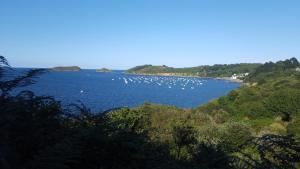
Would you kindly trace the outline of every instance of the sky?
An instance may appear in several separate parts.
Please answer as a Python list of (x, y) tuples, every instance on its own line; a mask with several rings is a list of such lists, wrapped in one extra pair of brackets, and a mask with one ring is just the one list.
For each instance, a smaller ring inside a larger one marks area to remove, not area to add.
[(5, 56), (13, 67), (41, 67), (68, 66), (75, 65), (84, 68), (94, 68), (127, 69), (142, 64), (165, 65), (176, 67), (186, 67), (202, 65), (223, 64), (250, 62), (257, 62), (276, 61), (293, 57), (300, 58), (300, 0), (294, 0), (17, 0), (0, 0), (0, 55)]

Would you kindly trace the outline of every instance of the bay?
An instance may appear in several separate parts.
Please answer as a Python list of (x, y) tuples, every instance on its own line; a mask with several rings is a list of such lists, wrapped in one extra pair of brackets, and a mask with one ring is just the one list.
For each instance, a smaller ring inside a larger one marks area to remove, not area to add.
[(96, 70), (83, 70), (76, 72), (49, 72), (40, 76), (35, 84), (27, 87), (18, 89), (18, 91), (25, 90), (30, 90), (39, 95), (54, 96), (54, 98), (62, 102), (63, 105), (68, 105), (72, 103), (77, 103), (81, 102), (84, 104), (94, 112), (99, 112), (114, 108), (123, 107), (134, 107), (142, 104), (146, 102), (176, 106), (180, 108), (192, 108), (208, 102), (211, 100), (227, 94), (232, 90), (239, 87), (241, 84), (223, 80), (208, 78), (181, 77), (167, 76), (157, 76), (135, 75), (125, 74), (124, 71), (114, 71), (107, 73), (96, 72)]

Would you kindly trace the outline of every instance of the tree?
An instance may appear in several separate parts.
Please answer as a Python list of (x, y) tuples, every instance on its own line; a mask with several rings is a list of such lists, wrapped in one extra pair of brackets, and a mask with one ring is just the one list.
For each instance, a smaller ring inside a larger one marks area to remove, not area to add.
[(3, 102), (5, 98), (9, 97), (9, 92), (10, 92), (14, 89), (20, 87), (24, 87), (32, 84), (36, 81), (35, 80), (33, 80), (46, 71), (45, 69), (33, 69), (21, 75), (17, 75), (12, 79), (8, 80), (4, 80), (5, 73), (9, 70), (12, 71), (12, 70), (6, 59), (2, 56), (0, 56), (0, 90), (1, 94), (0, 97), (0, 101), (2, 101)]
[(181, 149), (184, 147), (187, 147), (191, 145), (196, 143), (196, 133), (195, 129), (191, 126), (182, 121), (181, 121), (177, 123), (172, 127), (172, 134), (174, 141), (174, 142), (177, 147), (177, 159), (181, 159), (180, 158)]

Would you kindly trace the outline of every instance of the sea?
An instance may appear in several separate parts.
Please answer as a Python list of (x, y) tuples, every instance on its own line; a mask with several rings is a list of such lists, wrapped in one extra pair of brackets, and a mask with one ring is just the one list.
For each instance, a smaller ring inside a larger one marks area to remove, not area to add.
[[(36, 80), (35, 84), (25, 87), (19, 88), (13, 92), (17, 93), (23, 90), (28, 90), (33, 91), (36, 95), (49, 96), (53, 96), (56, 100), (60, 101), (64, 107), (73, 104), (83, 104), (94, 112), (102, 112), (111, 109), (123, 107), (128, 107), (130, 108), (138, 106), (147, 102), (175, 106), (181, 108), (194, 108), (199, 106), (219, 97), (227, 94), (231, 91), (239, 87), (239, 83), (224, 80), (208, 78), (185, 77), (171, 76), (161, 76), (139, 75), (126, 74), (124, 71), (118, 70), (107, 73), (101, 72), (96, 72), (96, 70), (83, 70), (75, 72), (48, 72), (39, 76)], [(23, 72), (27, 69), (18, 69), (18, 72)]]

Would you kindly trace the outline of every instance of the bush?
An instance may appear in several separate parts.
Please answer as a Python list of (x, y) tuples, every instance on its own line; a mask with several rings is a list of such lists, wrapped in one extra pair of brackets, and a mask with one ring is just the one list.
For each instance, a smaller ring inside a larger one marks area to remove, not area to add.
[(150, 127), (149, 114), (145, 113), (146, 112), (135, 110), (131, 110), (126, 108), (119, 110), (110, 112), (105, 115), (105, 117), (107, 125), (108, 126), (110, 127), (112, 131), (116, 131), (121, 130), (131, 132), (142, 133), (146, 133)]
[(212, 113), (213, 117), (213, 121), (214, 119), (215, 123), (220, 124), (225, 123), (228, 119), (230, 115), (229, 114), (229, 113), (221, 109), (216, 111), (215, 111)]
[(300, 113), (300, 94), (299, 90), (296, 90), (291, 89), (287, 90), (280, 90), (276, 92), (272, 95), (270, 97), (265, 103), (265, 105), (269, 111), (273, 112), (273, 114), (282, 116), (282, 120), (286, 121), (290, 121), (292, 115), (299, 115)]
[(249, 127), (242, 123), (232, 122), (227, 122), (220, 133), (221, 135), (220, 137), (222, 141), (223, 146), (226, 151), (232, 151), (246, 141), (251, 138), (251, 133)]
[(287, 127), (287, 132), (290, 134), (296, 135), (294, 136), (299, 139), (300, 139), (300, 117), (296, 117), (298, 118), (294, 118), (290, 124), (289, 122), (289, 125)]
[(189, 147), (197, 142), (196, 137), (196, 133), (195, 129), (191, 126), (182, 121), (179, 121), (174, 124), (172, 128), (172, 134), (174, 142), (177, 148), (177, 159), (181, 159), (181, 154), (182, 148), (189, 148)]
[(229, 169), (230, 167), (229, 165), (230, 161), (229, 157), (227, 155), (222, 149), (221, 147), (213, 145), (205, 144), (202, 143), (202, 144), (197, 145), (196, 149), (194, 151), (193, 157), (195, 165), (195, 168), (199, 168), (218, 169)]

